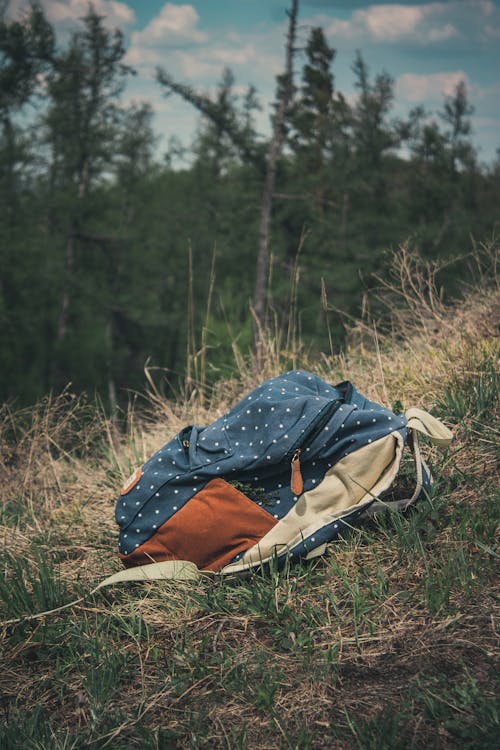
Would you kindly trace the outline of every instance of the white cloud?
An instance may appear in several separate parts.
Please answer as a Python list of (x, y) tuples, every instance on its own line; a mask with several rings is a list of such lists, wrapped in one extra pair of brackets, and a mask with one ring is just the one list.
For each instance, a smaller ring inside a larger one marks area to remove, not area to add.
[(156, 17), (141, 31), (133, 33), (131, 39), (133, 45), (149, 46), (185, 43), (198, 43), (206, 41), (208, 35), (198, 29), (199, 16), (193, 5), (175, 5), (167, 2)]
[(372, 5), (366, 8), (355, 10), (348, 20), (322, 18), (328, 34), (335, 40), (366, 41), (388, 43), (401, 42), (414, 43), (421, 46), (431, 45), (448, 40), (483, 39), (500, 37), (500, 9), (490, 0), (451, 0), (447, 2), (433, 2), (413, 5), (399, 4), (392, 5), (386, 4)]
[[(70, 20), (78, 20), (87, 14), (89, 8), (89, 4), (88, 0), (46, 0), (41, 4), (50, 22), (57, 23)], [(93, 5), (95, 10), (98, 14), (106, 17), (106, 22), (107, 26), (120, 27), (131, 24), (135, 21), (135, 15), (134, 10), (125, 3), (112, 0), (93, 0)]]
[(133, 66), (144, 66), (148, 65), (152, 66), (161, 64), (164, 58), (161, 49), (137, 45), (129, 47), (125, 56), (124, 61), (127, 64)]
[(451, 72), (440, 72), (426, 75), (411, 73), (405, 73), (399, 76), (396, 81), (396, 96), (410, 103), (422, 103), (426, 101), (433, 101), (441, 99), (445, 96), (453, 95), (457, 85), (460, 81), (464, 81), (468, 89), (470, 89), (470, 85), (468, 77), (464, 71), (453, 71)]
[(182, 50), (193, 45), (197, 47), (207, 41), (208, 35), (199, 29), (199, 15), (193, 6), (188, 4), (178, 5), (166, 3), (161, 9), (158, 15), (154, 17), (144, 29), (132, 32), (130, 39), (130, 45), (126, 57), (126, 63), (137, 66), (146, 65), (159, 65), (164, 64), (168, 58), (169, 65), (173, 62), (175, 67), (179, 66), (181, 70), (189, 75), (201, 75), (212, 72), (201, 59), (197, 60), (187, 52)]
[(384, 40), (389, 41), (398, 39), (409, 34), (414, 34), (424, 15), (424, 9), (418, 6), (388, 5), (379, 5), (363, 10), (359, 10), (354, 14), (353, 19), (358, 26), (365, 27), (373, 38), (380, 41)]
[(327, 27), (327, 32), (334, 37), (342, 37), (352, 39), (358, 39), (367, 38), (376, 42), (393, 42), (411, 40), (422, 44), (426, 44), (451, 38), (459, 35), (458, 29), (449, 19), (450, 6), (458, 4), (441, 2), (422, 5), (374, 5), (367, 8), (354, 11), (350, 20), (333, 20)]
[[(45, 14), (50, 22), (57, 25), (66, 23), (70, 21), (78, 21), (87, 14), (89, 7), (89, 0), (41, 0), (40, 4)], [(135, 23), (135, 11), (125, 3), (114, 0), (92, 0), (95, 11), (100, 15), (105, 17), (105, 22), (108, 27), (115, 28), (120, 28)], [(30, 0), (10, 0), (7, 17), (11, 19), (18, 18), (30, 8)]]
[(223, 64), (229, 66), (246, 64), (258, 59), (258, 54), (253, 44), (246, 44), (240, 46), (231, 48), (227, 47), (221, 47), (217, 46), (213, 48), (212, 53), (213, 58)]
[(196, 78), (217, 77), (221, 69), (220, 65), (206, 59), (198, 54), (193, 54), (180, 50), (174, 53), (183, 74), (191, 79)]

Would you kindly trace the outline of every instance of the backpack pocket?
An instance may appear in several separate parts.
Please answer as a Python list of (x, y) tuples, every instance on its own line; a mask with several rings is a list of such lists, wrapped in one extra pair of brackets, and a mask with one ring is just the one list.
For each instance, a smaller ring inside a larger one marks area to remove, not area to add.
[(224, 426), (215, 428), (212, 426), (201, 428), (194, 425), (190, 425), (182, 430), (178, 435), (177, 439), (184, 451), (190, 469), (194, 470), (205, 467), (225, 461), (234, 453), (227, 436)]
[(260, 507), (232, 485), (221, 479), (213, 479), (186, 504), (157, 529), (151, 537), (127, 556), (120, 555), (126, 567), (168, 560), (187, 560), (196, 564), (198, 568), (215, 571), (219, 570), (236, 556), (254, 545), (276, 525), (277, 519)]

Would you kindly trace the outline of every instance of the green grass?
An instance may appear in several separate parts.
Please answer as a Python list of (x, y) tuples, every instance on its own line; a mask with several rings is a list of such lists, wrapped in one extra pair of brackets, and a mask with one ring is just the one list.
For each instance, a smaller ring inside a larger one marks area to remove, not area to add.
[[(498, 346), (483, 334), (425, 346), (411, 372), (425, 379), (447, 357), (440, 376), (425, 385), (436, 396), (428, 405), (422, 380), (399, 382), (388, 368), (395, 400), (408, 389), (423, 396), (421, 402), (454, 425), (455, 438), (451, 449), (443, 455), (427, 448), (435, 480), (430, 492), (406, 513), (389, 512), (344, 533), (322, 558), (277, 570), (276, 566), (241, 577), (212, 577), (193, 582), (137, 584), (107, 589), (52, 615), (2, 627), (0, 685), (0, 749), (87, 750), (173, 750), (186, 748), (344, 750), (491, 750), (498, 745), (500, 708), (494, 682), (498, 669), (498, 549), (496, 539), (499, 519), (498, 461)], [(24, 410), (18, 424), (9, 412), (0, 457), (5, 480), (0, 516), (4, 547), (0, 557), (0, 620), (7, 620), (58, 607), (84, 594), (117, 567), (113, 517), (114, 496), (126, 471), (142, 461), (152, 441), (147, 424), (135, 424), (122, 442), (107, 424), (111, 438), (107, 444), (85, 405), (83, 423), (73, 402), (66, 418), (63, 403), (56, 401), (54, 415), (42, 404), (31, 416)], [(395, 361), (392, 355), (353, 354), (370, 373)], [(401, 480), (405, 491), (411, 486), (409, 465), (405, 465)], [(182, 404), (183, 418), (191, 407)], [(81, 434), (82, 423), (92, 434)]]

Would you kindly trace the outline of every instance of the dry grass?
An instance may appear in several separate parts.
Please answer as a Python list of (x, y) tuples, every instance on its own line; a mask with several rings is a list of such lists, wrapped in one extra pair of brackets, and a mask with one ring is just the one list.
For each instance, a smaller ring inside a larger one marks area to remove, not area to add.
[(87, 592), (105, 575), (117, 570), (113, 513), (117, 489), (130, 472), (188, 423), (209, 423), (259, 380), (282, 372), (284, 361), (312, 370), (332, 383), (346, 377), (376, 401), (430, 407), (456, 428), (454, 446), (446, 457), (431, 456), (438, 479), (431, 497), (408, 517), (394, 516), (367, 525), (332, 546), (327, 556), (311, 564), (237, 580), (213, 580), (190, 584), (150, 584), (106, 591), (54, 616), (3, 628), (3, 665), (0, 684), (0, 747), (5, 748), (358, 748), (493, 748), (500, 727), (494, 680), (498, 645), (494, 616), (498, 601), (494, 540), (498, 497), (498, 406), (499, 296), (494, 274), (495, 251), (479, 258), (480, 283), (452, 308), (444, 305), (435, 283), (436, 269), (417, 262), (405, 249), (397, 256), (393, 277), (383, 281), (380, 291), (393, 307), (392, 325), (374, 327), (372, 320), (356, 324), (346, 353), (307, 362), (300, 347), (285, 352), (270, 336), (259, 373), (236, 352), (241, 375), (212, 389), (191, 387), (189, 400), (167, 402), (149, 379), (147, 408), (128, 410), (122, 431), (97, 408), (69, 393), (47, 399), (32, 409), (14, 413), (6, 406), (0, 413), (0, 445), (3, 620), (54, 606)]

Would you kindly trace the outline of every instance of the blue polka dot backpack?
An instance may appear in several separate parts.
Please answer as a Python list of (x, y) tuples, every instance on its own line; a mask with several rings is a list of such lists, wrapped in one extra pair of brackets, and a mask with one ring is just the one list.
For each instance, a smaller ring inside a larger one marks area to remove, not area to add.
[[(142, 466), (137, 469), (121, 491), (116, 508), (116, 520), (120, 528), (119, 553), (126, 569), (112, 577), (110, 581), (196, 577), (202, 570), (224, 574), (253, 570), (274, 560), (277, 564), (320, 555), (340, 533), (361, 519), (387, 508), (403, 509), (415, 502), (432, 482), (430, 472), (419, 451), (418, 433), (423, 433), (435, 444), (446, 447), (452, 438), (449, 430), (429, 413), (414, 407), (401, 416), (366, 398), (348, 381), (333, 386), (305, 371), (292, 371), (264, 382), (213, 423), (205, 427), (187, 426)], [(398, 497), (393, 488), (406, 443), (412, 449), (416, 466), (416, 487), (410, 497)]]

